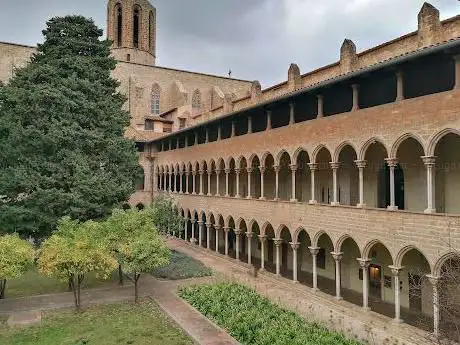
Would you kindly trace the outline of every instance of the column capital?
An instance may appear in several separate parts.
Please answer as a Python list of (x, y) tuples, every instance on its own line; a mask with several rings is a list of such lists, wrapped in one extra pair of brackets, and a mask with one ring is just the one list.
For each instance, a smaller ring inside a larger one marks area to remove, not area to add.
[(297, 164), (291, 164), (290, 167), (291, 171), (295, 172), (296, 171), (298, 167)]
[(389, 167), (396, 167), (398, 163), (398, 158), (385, 158), (385, 161)]
[(258, 235), (258, 237), (261, 243), (265, 242), (267, 240), (267, 236), (265, 235)]
[(333, 255), (334, 260), (338, 262), (342, 260), (343, 258), (343, 252), (331, 252), (332, 257)]
[(184, 172), (182, 171), (179, 172), (180, 177), (182, 177), (184, 174)]
[(354, 161), (357, 167), (361, 169), (366, 168), (367, 164), (367, 161), (365, 160), (356, 160)]
[(329, 162), (329, 164), (331, 168), (331, 169), (335, 170), (339, 169), (340, 165), (340, 162)]
[(400, 267), (392, 265), (387, 266), (389, 267), (391, 271), (393, 276), (399, 276), (399, 275), (404, 268), (403, 266)]
[(236, 236), (238, 236), (242, 234), (242, 231), (240, 229), (236, 229), (235, 227), (234, 232)]
[(296, 242), (290, 242), (290, 243), (292, 250), (296, 251), (297, 250), (299, 249), (300, 243)]
[(307, 163), (307, 164), (309, 167), (311, 171), (316, 171), (318, 168), (318, 163)]
[(216, 175), (221, 175), (219, 174), (223, 171), (220, 169), (216, 169), (215, 171)]
[(246, 237), (250, 239), (253, 238), (254, 233), (252, 232), (246, 232)]
[(225, 227), (223, 228), (224, 232), (228, 233), (231, 229), (230, 227)]
[(294, 101), (290, 101), (289, 103), (289, 107), (291, 108), (295, 106), (295, 102)]
[(259, 166), (259, 168), (258, 168), (261, 173), (264, 173), (266, 169), (265, 168), (264, 166)]
[(197, 222), (200, 226), (204, 224), (204, 222), (200, 220)]
[(316, 94), (317, 100), (321, 100), (321, 102), (324, 98), (325, 97), (321, 94), (317, 94), (317, 96)]
[(283, 240), (278, 238), (274, 238), (273, 241), (274, 242), (276, 247), (279, 247), (283, 242)]
[(460, 62), (460, 54), (456, 55), (454, 55), (453, 58), (455, 61)]
[(226, 174), (229, 174), (231, 171), (232, 170), (227, 168), (224, 170)]
[(213, 171), (212, 168), (210, 168), (206, 170), (209, 175), (211, 175)]
[(192, 170), (192, 175), (195, 177), (197, 175), (197, 171), (196, 170)]
[(211, 223), (207, 223), (205, 224), (207, 228), (210, 228), (214, 225)]
[(320, 247), (314, 247), (310, 246), (308, 247), (312, 255), (315, 256), (319, 253)]
[(429, 274), (430, 275), (426, 275), (426, 276), (433, 287), (437, 287), (441, 279), (441, 277), (439, 276), (437, 276)]
[(216, 231), (218, 231), (222, 230), (222, 226), (220, 225), (215, 225), (214, 227)]
[(245, 170), (249, 173), (252, 173), (253, 171), (254, 170), (250, 167), (249, 167)]
[(371, 261), (370, 259), (358, 258), (357, 259), (358, 263), (359, 262), (360, 267), (364, 269), (364, 268), (367, 269), (370, 265)]
[(190, 172), (188, 171), (186, 171), (185, 174), (187, 177), (190, 176)]
[(421, 156), (422, 159), (424, 164), (428, 167), (432, 167), (435, 166), (437, 156)]
[(204, 175), (204, 173), (205, 171), (201, 169), (199, 170), (199, 174), (200, 176)]
[(355, 83), (351, 85), (353, 90), (358, 90), (360, 87), (360, 85), (356, 83)]
[(279, 172), (280, 170), (280, 166), (278, 165), (274, 165), (273, 168), (275, 172)]
[(235, 172), (238, 176), (241, 172), (243, 170), (240, 168), (236, 168), (235, 171)]
[(190, 219), (191, 223), (194, 224), (198, 222), (194, 219)]

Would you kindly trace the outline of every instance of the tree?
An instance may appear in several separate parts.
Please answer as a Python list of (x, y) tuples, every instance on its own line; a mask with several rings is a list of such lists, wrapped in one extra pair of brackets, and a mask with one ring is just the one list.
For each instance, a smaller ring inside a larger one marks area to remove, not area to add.
[(5, 235), (0, 238), (0, 299), (4, 299), (5, 295), (7, 280), (20, 277), (33, 265), (35, 256), (35, 251), (32, 245), (28, 242), (22, 239), (16, 234), (11, 235)]
[(135, 301), (138, 302), (138, 287), (139, 279), (142, 273), (150, 273), (156, 268), (167, 265), (169, 262), (171, 253), (164, 240), (153, 225), (151, 211), (133, 209), (124, 211), (118, 210), (114, 211), (113, 215), (105, 222), (106, 229), (105, 233), (109, 233), (108, 241), (112, 250), (115, 254), (119, 264), (123, 268), (125, 272), (132, 274), (135, 287)]
[(117, 90), (119, 83), (110, 76), (117, 63), (110, 55), (111, 42), (99, 40), (103, 33), (92, 20), (79, 16), (69, 16), (52, 18), (43, 32), (45, 40), (26, 67), (16, 70), (14, 76), (6, 86), (0, 87), (0, 162), (0, 221), (6, 232), (18, 232), (23, 236), (47, 237), (55, 228), (58, 220), (67, 215), (77, 220), (103, 219), (109, 215), (114, 207), (120, 206), (135, 190), (135, 184), (139, 174), (135, 144), (124, 137), (124, 130), (129, 124), (130, 116), (122, 107), (126, 99)]
[(92, 221), (81, 223), (66, 217), (58, 222), (58, 231), (45, 241), (43, 244), (38, 262), (40, 272), (46, 275), (55, 277), (65, 282), (70, 282), (74, 297), (75, 306), (78, 310), (81, 305), (81, 298), (80, 293), (82, 284), (86, 275), (91, 272), (95, 272), (97, 276), (107, 279), (117, 266), (117, 262), (106, 248), (105, 244), (96, 234), (101, 231), (102, 224)]
[(183, 218), (179, 214), (177, 208), (171, 198), (163, 196), (161, 196), (154, 199), (150, 211), (152, 214), (153, 222), (155, 226), (161, 234), (168, 235), (172, 235), (181, 233), (184, 229), (184, 222)]

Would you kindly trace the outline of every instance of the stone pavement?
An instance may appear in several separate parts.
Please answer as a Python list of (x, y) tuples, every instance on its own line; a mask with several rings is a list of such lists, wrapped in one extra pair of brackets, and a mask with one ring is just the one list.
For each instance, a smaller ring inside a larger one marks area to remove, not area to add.
[(254, 278), (247, 273), (251, 270), (246, 264), (237, 261), (185, 242), (181, 240), (172, 239), (168, 241), (170, 248), (181, 252), (203, 262), (207, 266), (215, 270), (217, 274), (216, 281), (234, 281), (250, 287), (283, 307), (294, 311), (308, 320), (320, 322), (329, 328), (342, 332), (348, 336), (373, 344), (391, 344), (424, 345), (434, 344), (427, 332), (406, 324), (396, 324), (389, 318), (374, 312), (365, 310), (358, 306), (343, 300), (339, 301), (333, 297), (320, 291), (315, 292), (310, 288), (301, 284), (294, 284), (289, 280), (278, 277), (268, 272), (259, 272), (258, 277)]

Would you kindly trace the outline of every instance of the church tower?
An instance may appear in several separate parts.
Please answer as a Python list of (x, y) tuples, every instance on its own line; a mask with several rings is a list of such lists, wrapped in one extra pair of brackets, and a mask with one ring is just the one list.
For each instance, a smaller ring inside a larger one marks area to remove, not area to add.
[(152, 6), (148, 0), (108, 0), (107, 37), (113, 41), (112, 49), (112, 53), (115, 58), (120, 61), (130, 62), (148, 65), (155, 65), (156, 53), (156, 9)]

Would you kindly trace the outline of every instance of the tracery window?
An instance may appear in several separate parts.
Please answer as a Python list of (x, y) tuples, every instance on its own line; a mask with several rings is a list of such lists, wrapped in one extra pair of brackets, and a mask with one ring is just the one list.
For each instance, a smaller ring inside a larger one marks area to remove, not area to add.
[(160, 114), (160, 109), (161, 91), (160, 87), (158, 84), (154, 84), (152, 88), (151, 95), (151, 114), (156, 115)]
[(133, 44), (135, 48), (139, 48), (140, 27), (140, 9), (137, 5), (134, 9), (133, 22)]
[(154, 22), (154, 16), (152, 10), (149, 15), (149, 50), (151, 50), (154, 44), (153, 39), (154, 41), (153, 35), (154, 31), (154, 27), (155, 23)]
[(122, 46), (122, 41), (123, 27), (122, 22), (123, 24), (122, 9), (121, 4), (117, 4), (116, 9), (117, 35), (117, 46), (120, 47)]
[(201, 111), (201, 94), (199, 90), (195, 90), (193, 94), (192, 101), (192, 111), (193, 115), (199, 114)]

